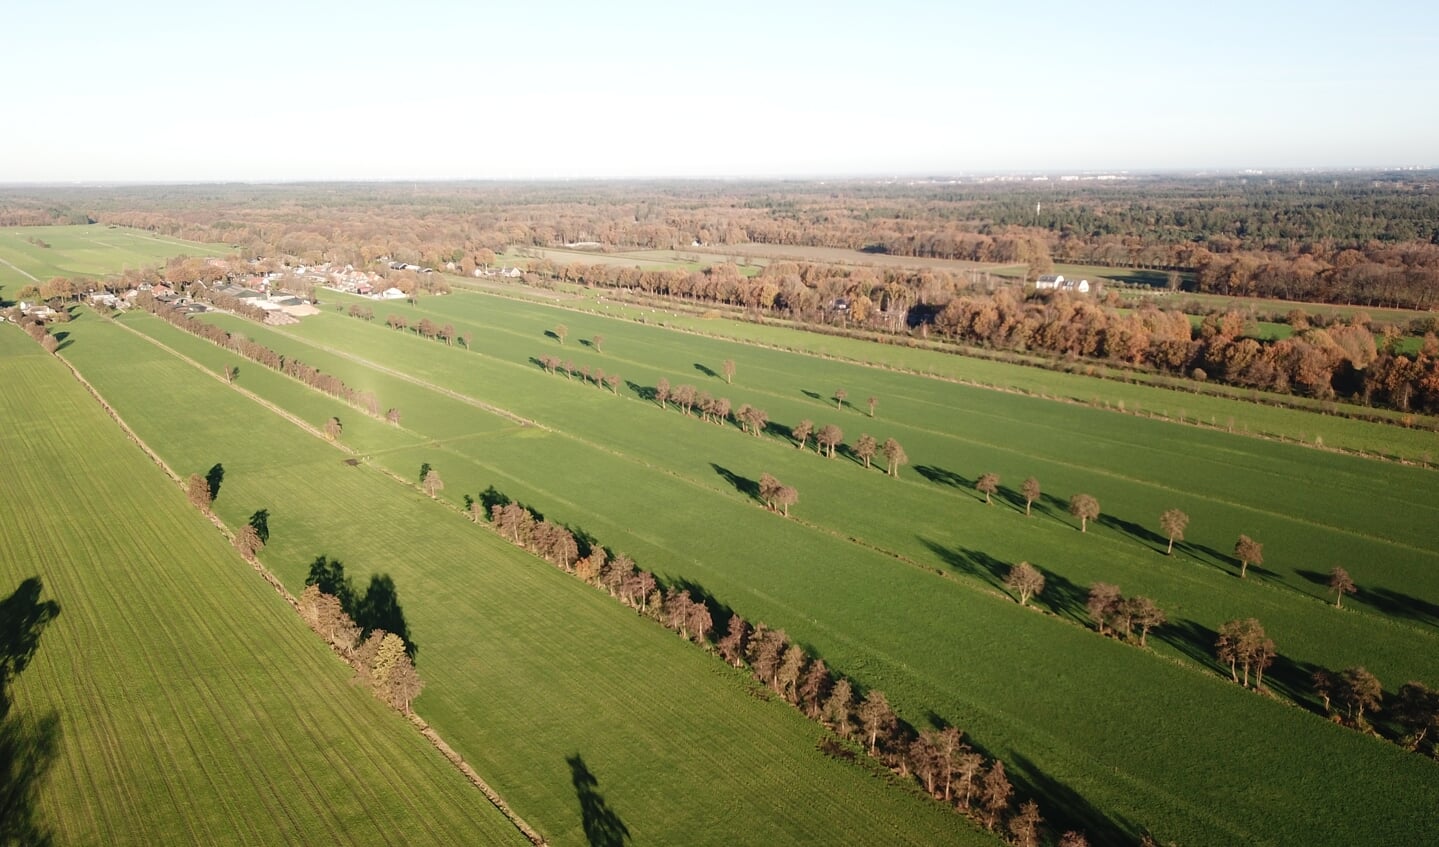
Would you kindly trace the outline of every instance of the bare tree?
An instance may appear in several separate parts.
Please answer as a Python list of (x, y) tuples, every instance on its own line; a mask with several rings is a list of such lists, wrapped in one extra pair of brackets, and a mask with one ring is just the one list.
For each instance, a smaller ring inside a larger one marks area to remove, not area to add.
[(1137, 596), (1126, 601), (1128, 617), (1132, 624), (1140, 630), (1140, 647), (1147, 646), (1147, 636), (1150, 630), (1163, 625), (1168, 621), (1163, 611), (1152, 599), (1142, 596)]
[(1160, 524), (1168, 537), (1168, 548), (1165, 555), (1172, 555), (1174, 541), (1183, 540), (1185, 529), (1189, 521), (1188, 515), (1179, 509), (1168, 509), (1161, 514)]
[(1257, 565), (1263, 564), (1263, 545), (1241, 533), (1235, 545), (1234, 554), (1241, 562), (1241, 578), (1246, 578), (1247, 568), (1251, 563)]
[(395, 407), (390, 407), (385, 414), (386, 421), (392, 425), (397, 426), (401, 423), (401, 413), (399, 409)]
[(774, 500), (775, 504), (780, 507), (784, 516), (788, 517), (788, 508), (796, 503), (798, 499), (797, 491), (794, 487), (786, 485), (781, 485), (775, 493)]
[(845, 401), (848, 395), (846, 389), (840, 388), (833, 393), (833, 397), (836, 401), (837, 409), (842, 410)]
[(1113, 617), (1115, 611), (1124, 600), (1118, 586), (1106, 583), (1100, 582), (1092, 585), (1089, 591), (1086, 607), (1100, 634), (1104, 634), (1107, 625)]
[(1086, 494), (1076, 494), (1071, 499), (1069, 506), (1070, 513), (1081, 520), (1081, 532), (1087, 532), (1087, 522), (1098, 517), (1100, 513), (1100, 507), (1098, 502), (1093, 496)]
[(871, 467), (871, 461), (878, 451), (878, 441), (872, 436), (866, 433), (861, 435), (856, 443), (855, 450), (855, 454), (863, 461), (865, 469)]
[(1020, 606), (1025, 606), (1031, 597), (1037, 595), (1043, 591), (1045, 584), (1045, 579), (1042, 573), (1027, 562), (1021, 561), (1012, 568), (1005, 579), (1004, 584), (1019, 595)]
[(1427, 738), (1432, 734), (1439, 735), (1439, 691), (1432, 690), (1420, 682), (1410, 681), (1402, 686), (1397, 693), (1394, 705), (1390, 711), (1395, 721), (1404, 733), (1402, 743), (1409, 750), (1416, 751), (1423, 747)]
[(826, 700), (823, 711), (824, 718), (842, 737), (849, 738), (852, 733), (851, 723), (854, 701), (852, 685), (848, 679), (840, 678), (835, 683), (830, 697)]
[(568, 334), (568, 328), (563, 324), (558, 324), (552, 331), (561, 345), (563, 345), (564, 341)]
[(255, 527), (247, 523), (241, 527), (234, 537), (233, 543), (237, 550), (246, 558), (253, 558), (264, 545)]
[(1356, 727), (1366, 727), (1365, 712), (1378, 710), (1382, 702), (1383, 689), (1379, 679), (1361, 665), (1345, 669), (1339, 674), (1338, 698), (1347, 710), (1349, 719)]
[(869, 417), (874, 418), (877, 404), (877, 398), (874, 396), (869, 396), (867, 399), (868, 413)]
[(820, 429), (816, 436), (817, 445), (824, 448), (828, 457), (833, 459), (835, 452), (835, 448), (843, 441), (843, 432), (838, 426), (827, 424)]
[(720, 640), (716, 646), (722, 657), (733, 666), (738, 667), (743, 665), (746, 652), (749, 628), (744, 619), (737, 614), (731, 614), (726, 636)]
[(1021, 487), (1021, 492), (1025, 499), (1026, 503), (1026, 507), (1025, 511), (1026, 517), (1030, 516), (1032, 504), (1041, 497), (1041, 490), (1039, 481), (1035, 477), (1031, 476), (1024, 480)]
[(422, 487), (426, 494), (432, 498), (436, 497), (438, 492), (444, 488), (444, 484), (437, 470), (430, 468), (424, 476), (422, 483)]
[(1357, 594), (1357, 587), (1348, 573), (1344, 568), (1336, 566), (1330, 571), (1328, 585), (1329, 591), (1335, 594), (1336, 600), (1335, 604), (1336, 608), (1342, 608), (1342, 597), (1346, 594)]
[(994, 830), (1001, 815), (1008, 809), (1013, 792), (1013, 788), (1008, 778), (1002, 761), (996, 759), (982, 780), (980, 800), (987, 814), (986, 825), (989, 830)]
[(324, 432), (327, 439), (333, 441), (338, 439), (342, 431), (342, 425), (337, 417), (332, 417), (324, 424)]
[(1008, 826), (1011, 834), (1013, 847), (1039, 847), (1039, 828), (1042, 820), (1037, 803), (1030, 799), (1021, 805), (1019, 814), (1010, 820)]
[(211, 490), (208, 481), (199, 474), (191, 474), (187, 481), (186, 490), (189, 501), (198, 509), (208, 512), (211, 505)]
[(975, 483), (976, 490), (984, 494), (986, 505), (992, 505), (991, 495), (997, 491), (1000, 479), (997, 474), (987, 472), (979, 476)]
[(603, 334), (594, 334), (591, 339), (591, 344), (598, 353), (603, 353), (602, 347), (605, 340)]
[(723, 373), (727, 384), (732, 384), (736, 371), (736, 367), (735, 362), (731, 359), (726, 359), (722, 364)]
[(894, 477), (898, 477), (898, 468), (909, 461), (906, 453), (896, 440), (892, 438), (887, 438), (882, 449), (887, 461), (887, 475)]
[(1261, 688), (1263, 671), (1271, 664), (1275, 654), (1275, 643), (1268, 638), (1261, 624), (1253, 618), (1242, 620), (1231, 620), (1221, 625), (1216, 646), (1218, 658), (1230, 665), (1231, 675), (1235, 682), (1241, 682), (1241, 677), (1238, 669), (1242, 667), (1242, 684), (1248, 687), (1251, 669), (1255, 672), (1255, 689)]
[(671, 395), (671, 388), (668, 380), (662, 377), (657, 382), (654, 395), (656, 400), (660, 403), (662, 409), (667, 409), (667, 403)]
[(814, 430), (814, 426), (812, 421), (808, 419), (804, 419), (792, 429), (792, 434), (797, 444), (797, 448), (801, 450), (805, 448), (807, 440)]
[(228, 365), (224, 367), (223, 372), (224, 377), (227, 383), (233, 383), (237, 377), (238, 371), (238, 367), (234, 365)]
[(866, 696), (858, 711), (858, 715), (868, 737), (868, 748), (870, 755), (875, 755), (878, 743), (882, 738), (887, 742), (890, 734), (897, 728), (898, 720), (884, 694), (878, 690), (871, 690)]

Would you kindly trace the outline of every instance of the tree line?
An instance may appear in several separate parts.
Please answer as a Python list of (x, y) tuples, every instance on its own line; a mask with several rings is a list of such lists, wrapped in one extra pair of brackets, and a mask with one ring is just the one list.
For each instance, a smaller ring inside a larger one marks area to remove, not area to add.
[[(374, 392), (356, 390), (349, 386), (339, 377), (325, 373), (292, 357), (287, 357), (256, 341), (229, 332), (215, 325), (193, 319), (146, 294), (136, 298), (136, 305), (177, 327), (264, 366), (297, 380), (310, 387), (330, 395), (374, 417), (382, 417), (379, 402)], [(227, 381), (234, 373), (226, 373)]]
[[(751, 624), (693, 586), (667, 585), (623, 554), (615, 554), (592, 539), (548, 519), (491, 487), (476, 497), (465, 495), (466, 512), (477, 523), (485, 518), (502, 537), (599, 589), (630, 608), (722, 658), (733, 667), (747, 669), (767, 690), (878, 760), (902, 778), (913, 778), (934, 800), (946, 803), (991, 831), (1008, 832), (1013, 844), (1040, 845), (1043, 819), (1034, 800), (1018, 803), (1002, 760), (988, 758), (965, 741), (958, 727), (917, 731), (895, 713), (881, 690), (864, 691), (780, 630), (759, 622)], [(1080, 832), (1065, 832), (1060, 843), (1080, 847), (1088, 842)], [(837, 743), (824, 747), (832, 755), (847, 758), (854, 754)]]

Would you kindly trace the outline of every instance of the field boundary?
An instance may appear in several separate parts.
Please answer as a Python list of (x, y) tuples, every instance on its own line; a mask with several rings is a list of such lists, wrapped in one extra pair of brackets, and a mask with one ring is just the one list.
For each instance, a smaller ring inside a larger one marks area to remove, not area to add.
[[(545, 839), (514, 811), (454, 749), (417, 714), (411, 713), (408, 717), (409, 722), (474, 787), (528, 840), (538, 847), (547, 845)], [(57, 356), (135, 445), (177, 484), (184, 482), (146, 442), (137, 435), (118, 413), (69, 361)], [(297, 614), (300, 604), (278, 578), (255, 556), (242, 556)], [(197, 362), (139, 331), (115, 321), (108, 321), (146, 340), (184, 362), (218, 380), (222, 379)], [(322, 438), (322, 434), (301, 420), (248, 391), (232, 385), (245, 396), (312, 434)], [(204, 514), (228, 539), (233, 540), (233, 532), (211, 511)], [(355, 452), (344, 445), (336, 445), (349, 452)]]

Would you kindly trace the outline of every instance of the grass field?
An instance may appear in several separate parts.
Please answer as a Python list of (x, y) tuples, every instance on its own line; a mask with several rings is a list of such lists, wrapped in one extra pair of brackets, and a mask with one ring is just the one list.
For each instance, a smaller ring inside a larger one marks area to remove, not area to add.
[[(1325, 404), (1313, 399), (1286, 397), (1288, 401), (1310, 405), (1314, 412), (1233, 400), (1265, 400), (1265, 394), (1235, 387), (1210, 385), (1216, 396), (1122, 380), (1127, 376), (1115, 370), (1108, 380), (1036, 367), (1024, 367), (967, 356), (941, 345), (937, 349), (899, 344), (887, 344), (796, 329), (777, 321), (760, 324), (632, 305), (597, 296), (588, 301), (569, 301), (566, 305), (604, 317), (616, 317), (720, 339), (729, 339), (861, 364), (896, 369), (1005, 390), (1016, 390), (1037, 396), (1112, 408), (1143, 416), (1200, 423), (1244, 433), (1312, 444), (1317, 437), (1327, 447), (1408, 460), (1433, 461), (1439, 453), (1433, 431), (1394, 426), (1382, 427), (1325, 413)], [(1364, 412), (1398, 422), (1404, 417), (1398, 412), (1367, 408)], [(1092, 367), (1098, 374), (1110, 371), (1104, 364)], [(542, 303), (554, 300), (519, 296)], [(1414, 416), (1431, 424), (1435, 419)]]
[[(140, 434), (180, 470), (223, 462), (227, 472), (216, 510), (232, 526), (260, 506), (271, 510), (272, 542), (261, 556), (296, 591), (312, 558), (321, 552), (343, 560), (357, 580), (382, 570), (394, 576), (428, 687), (415, 706), (533, 826), (555, 844), (581, 844), (584, 838), (571, 758), (578, 755), (637, 843), (990, 843), (989, 839), (938, 806), (815, 749), (820, 730), (786, 705), (756, 697), (744, 676), (585, 586), (367, 466), (346, 467), (344, 453), (255, 403), (239, 390), (254, 391), (308, 419), (339, 415), (375, 462), (384, 458), (407, 477), (416, 471), (398, 458), (417, 443), (415, 433), (450, 443), (542, 446), (543, 434), (463, 405), (442, 420), (424, 413), (426, 397), (399, 395), (384, 372), (353, 376), (351, 385), (386, 385), (386, 402), (400, 402), (407, 418), (388, 449), (379, 448), (356, 414), (334, 400), (289, 389), (244, 364), (235, 388), (209, 376), (230, 359), (223, 352), (143, 314), (127, 316), (122, 327), (86, 315), (69, 326), (74, 334), (62, 354), (75, 363)], [(136, 332), (160, 341), (202, 365), (193, 368)]]
[[(776, 623), (863, 682), (884, 688), (913, 720), (930, 713), (963, 726), (1051, 797), (1080, 794), (1067, 804), (1073, 819), (1121, 831), (1140, 821), (1180, 843), (1290, 842), (1305, 808), (1337, 808), (1333, 842), (1432, 831), (1422, 808), (1433, 800), (1432, 764), (1221, 680), (1211, 657), (1214, 631), (1224, 619), (1254, 615), (1265, 622), (1284, 656), (1269, 679), (1279, 694), (1307, 701), (1307, 670), (1364, 663), (1393, 689), (1408, 678), (1430, 679), (1439, 623), (1432, 525), (1437, 481), (1432, 472), (686, 335), (488, 297), (459, 295), (422, 301), (423, 313), (393, 303), (395, 313), (440, 317), (476, 331), (475, 351), (450, 348), (328, 313), (283, 333), (220, 320), (387, 397), (418, 379), (507, 407), (552, 429), (401, 445), (372, 458), (402, 474), (426, 460), (445, 470), (450, 498), (492, 483), (622, 549), (664, 574), (699, 584), (749, 617)], [(851, 442), (859, 430), (899, 437), (914, 463), (898, 481), (796, 451), (779, 437), (757, 439), (660, 410), (625, 391), (618, 397), (544, 374), (527, 359), (548, 350), (619, 373), (642, 388), (662, 375), (766, 408), (776, 422), (839, 422)], [(1101, 578), (1158, 599), (1173, 620), (1146, 653), (1081, 629), (1083, 589)], [(1004, 568), (1021, 557), (1040, 565), (1052, 583), (1040, 614), (1020, 609), (996, 588)], [(734, 486), (767, 470), (800, 488), (794, 522), (768, 515)], [(473, 411), (461, 399), (433, 392), (405, 410), (406, 427), (425, 434)], [(1079, 489), (1098, 495), (1108, 517), (1081, 537), (1063, 513), (1063, 500)], [(1362, 590), (1343, 613), (1328, 607), (1320, 575), (1335, 563), (1349, 566)], [(1178, 556), (1163, 557), (1156, 517), (1169, 506), (1183, 507), (1195, 520)], [(1240, 531), (1266, 542), (1266, 566), (1241, 583), (1226, 552)], [(1051, 496), (1028, 521), (1011, 504), (1018, 479), (1036, 473)], [(1010, 495), (992, 508), (976, 499), (967, 484), (985, 469), (1001, 473)], [(835, 386), (846, 386), (856, 407), (871, 393), (881, 398), (877, 421), (826, 399)], [(576, 340), (605, 333), (605, 354), (572, 342), (560, 349), (543, 331), (564, 321)], [(1367, 788), (1358, 796), (1332, 771), (1335, 760), (1364, 775)], [(739, 363), (736, 387), (704, 374), (727, 357)], [(1369, 427), (1380, 442), (1402, 431)], [(383, 370), (347, 357), (356, 354), (383, 362)], [(1263, 796), (1240, 789), (1264, 784)]]
[(184, 499), (183, 495), (120, 431), (64, 367), (16, 329), (0, 327), (0, 456), (0, 595), (8, 595), (22, 579), (39, 575), (62, 613), (43, 633), (35, 660), (19, 680), (17, 711), (39, 715), (54, 710), (60, 721), (60, 753), (39, 793), (38, 815), (59, 845), (84, 844), (526, 844), (517, 831), (406, 722), (349, 682), (350, 672)]
[[(0, 227), (0, 286), (10, 300), (20, 288), (56, 277), (96, 277), (116, 273), (127, 267), (161, 264), (168, 258), (179, 255), (200, 256), (224, 256), (234, 251), (227, 245), (204, 245), (128, 228), (113, 228), (99, 224), (86, 226)], [(48, 243), (50, 247), (41, 247), (31, 242), (31, 237)]]
[(749, 243), (696, 248), (686, 252), (715, 255), (721, 261), (744, 262), (748, 260), (813, 262), (839, 264), (870, 265), (879, 267), (934, 268), (952, 271), (994, 270), (1005, 266), (970, 261), (911, 257), (837, 248)]

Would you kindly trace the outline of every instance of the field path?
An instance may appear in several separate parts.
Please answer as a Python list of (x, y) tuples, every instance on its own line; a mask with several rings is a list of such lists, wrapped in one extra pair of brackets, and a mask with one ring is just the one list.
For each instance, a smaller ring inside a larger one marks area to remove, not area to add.
[(24, 276), (37, 283), (41, 281), (26, 271), (18, 267), (6, 259), (0, 258), (0, 263), (2, 263)]

